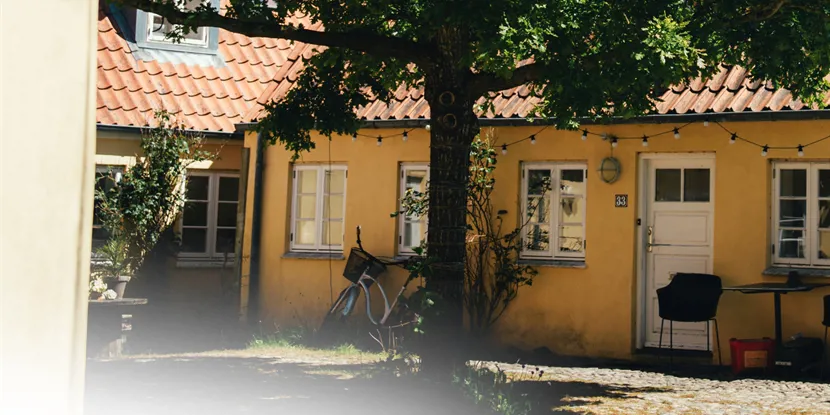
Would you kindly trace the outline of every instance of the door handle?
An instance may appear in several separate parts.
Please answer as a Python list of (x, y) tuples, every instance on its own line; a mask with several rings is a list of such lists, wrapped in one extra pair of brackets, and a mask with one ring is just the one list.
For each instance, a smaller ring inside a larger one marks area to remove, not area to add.
[(653, 226), (648, 226), (647, 231), (647, 250), (648, 252), (652, 252), (653, 248), (653, 243), (654, 237)]

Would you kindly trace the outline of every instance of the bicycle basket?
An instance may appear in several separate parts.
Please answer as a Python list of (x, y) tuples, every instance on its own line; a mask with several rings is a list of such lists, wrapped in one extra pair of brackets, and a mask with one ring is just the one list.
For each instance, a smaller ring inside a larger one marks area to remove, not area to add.
[[(364, 272), (375, 279), (386, 270), (385, 265), (372, 259), (358, 248), (352, 248), (342, 275), (353, 283), (357, 283), (359, 279)], [(371, 286), (371, 281), (367, 282), (367, 286)]]

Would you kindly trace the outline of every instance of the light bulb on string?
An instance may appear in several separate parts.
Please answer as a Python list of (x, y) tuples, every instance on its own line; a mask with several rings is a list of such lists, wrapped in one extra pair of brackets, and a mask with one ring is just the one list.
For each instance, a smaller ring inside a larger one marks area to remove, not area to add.
[(535, 135), (531, 135), (530, 139), (530, 143), (535, 145), (536, 144), (536, 140)]
[(430, 124), (426, 124), (425, 126), (425, 130), (428, 131), (432, 130), (431, 129), (431, 128)]
[(382, 137), (380, 136), (378, 136), (377, 141), (377, 145), (379, 148), (382, 144)]
[(407, 141), (408, 137), (408, 135), (407, 131), (404, 131), (402, 135), (402, 139), (404, 142)]
[(680, 139), (681, 136), (680, 135), (679, 129), (675, 127), (673, 130), (675, 140), (676, 139)]
[(642, 141), (642, 146), (644, 147), (648, 147), (649, 143), (648, 142), (648, 137), (644, 135)]
[(356, 141), (358, 136), (357, 133), (354, 133), (352, 136), (352, 141), (354, 142)]
[(800, 143), (797, 147), (797, 151), (798, 157), (803, 157), (804, 155), (804, 150), (803, 145), (800, 145)]
[(709, 120), (707, 117), (704, 121), (703, 125), (705, 126), (703, 127), (708, 127), (709, 125)]
[(762, 149), (761, 155), (764, 157), (766, 157), (768, 153), (769, 149), (768, 145), (764, 145)]
[(618, 142), (616, 138), (612, 138), (611, 140), (611, 144), (612, 148), (616, 148), (618, 144)]
[(588, 133), (587, 129), (583, 129), (582, 133), (581, 138), (583, 141), (587, 140)]
[(732, 133), (729, 143), (732, 144), (734, 144), (736, 141), (737, 137), (736, 133)]
[(503, 143), (501, 151), (503, 155), (506, 155), (508, 151), (507, 149), (507, 145)]

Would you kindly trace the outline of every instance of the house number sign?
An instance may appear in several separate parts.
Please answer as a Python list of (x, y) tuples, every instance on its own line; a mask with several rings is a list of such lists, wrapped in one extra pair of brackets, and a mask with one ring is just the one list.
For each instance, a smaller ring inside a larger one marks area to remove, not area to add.
[(626, 194), (617, 194), (619, 195), (615, 195), (615, 207), (628, 207), (628, 195)]

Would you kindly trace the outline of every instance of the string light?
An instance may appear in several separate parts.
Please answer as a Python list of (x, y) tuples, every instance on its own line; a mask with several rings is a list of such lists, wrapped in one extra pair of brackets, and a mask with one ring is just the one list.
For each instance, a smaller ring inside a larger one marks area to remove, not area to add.
[(762, 149), (761, 155), (764, 157), (766, 157), (768, 153), (769, 149), (769, 147), (768, 145), (764, 145)]
[(357, 132), (356, 134), (355, 132), (352, 136), (352, 141), (355, 142), (357, 140), (358, 136)]
[(536, 144), (536, 140), (535, 135), (531, 135), (530, 140), (531, 144)]
[(377, 138), (377, 145), (379, 148), (382, 144), (382, 138), (383, 137), (379, 136)]
[(645, 135), (644, 134), (642, 141), (642, 146), (644, 147), (648, 147), (648, 137)]
[(676, 126), (673, 130), (674, 136), (675, 139), (679, 139), (681, 138), (679, 130)]
[(616, 148), (618, 144), (617, 139), (618, 138), (612, 138), (611, 140), (611, 144), (612, 148)]
[(709, 125), (709, 120), (707, 117), (704, 121), (703, 125), (705, 126), (703, 127), (708, 127)]
[(588, 131), (587, 129), (583, 129), (582, 136), (581, 134), (581, 138), (584, 142), (586, 139), (587, 141)]
[(502, 150), (501, 151), (503, 155), (506, 155), (508, 151), (507, 148), (507, 144), (503, 144), (502, 146)]
[(804, 150), (802, 145), (800, 143), (797, 148), (797, 151), (798, 157), (803, 157), (804, 155)]
[(425, 130), (428, 131), (432, 130), (431, 129), (431, 128), (430, 124), (426, 124), (425, 126)]
[(405, 130), (402, 135), (402, 139), (405, 143), (408, 139), (408, 134)]
[(729, 144), (734, 144), (736, 141), (737, 135), (736, 133), (732, 133), (730, 139)]

